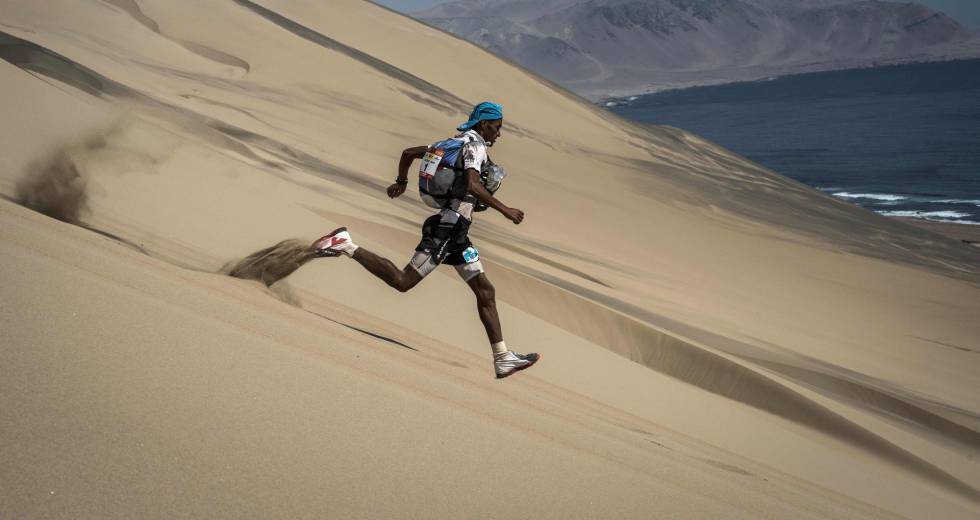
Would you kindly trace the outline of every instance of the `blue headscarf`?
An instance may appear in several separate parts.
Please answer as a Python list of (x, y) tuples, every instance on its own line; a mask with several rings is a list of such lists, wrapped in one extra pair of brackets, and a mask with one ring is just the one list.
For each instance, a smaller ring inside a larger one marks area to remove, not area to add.
[(498, 104), (490, 102), (483, 102), (475, 106), (469, 117), (468, 121), (457, 127), (458, 131), (465, 131), (470, 129), (482, 120), (497, 120), (503, 118), (502, 111), (502, 106)]

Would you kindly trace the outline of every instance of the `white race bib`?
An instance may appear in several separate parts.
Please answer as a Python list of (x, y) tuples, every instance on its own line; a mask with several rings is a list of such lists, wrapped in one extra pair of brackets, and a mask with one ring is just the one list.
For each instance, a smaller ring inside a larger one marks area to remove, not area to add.
[(424, 154), (419, 172), (420, 177), (427, 179), (431, 179), (435, 174), (442, 160), (444, 153), (440, 148), (436, 150), (430, 151)]

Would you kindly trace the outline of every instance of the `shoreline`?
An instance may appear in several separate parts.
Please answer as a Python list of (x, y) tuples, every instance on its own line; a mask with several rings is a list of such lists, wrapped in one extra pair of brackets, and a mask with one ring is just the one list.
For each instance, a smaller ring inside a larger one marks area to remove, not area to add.
[(881, 62), (852, 66), (822, 68), (820, 65), (814, 65), (810, 68), (804, 67), (799, 70), (788, 72), (771, 71), (767, 74), (751, 74), (744, 78), (732, 79), (711, 79), (682, 81), (651, 86), (640, 92), (624, 90), (620, 91), (615, 90), (604, 92), (582, 92), (581, 95), (595, 104), (604, 108), (626, 104), (623, 100), (672, 91), (771, 81), (796, 76), (846, 71), (891, 68), (896, 67), (965, 61), (980, 61), (980, 55), (964, 57), (948, 57), (944, 59), (924, 59), (890, 62)]
[[(851, 67), (838, 69), (797, 72), (774, 76), (742, 80), (732, 80), (702, 84), (693, 83), (682, 85), (662, 86), (653, 91), (629, 96), (605, 98), (595, 104), (605, 109), (629, 120), (635, 120), (626, 115), (636, 101), (644, 96), (695, 89), (717, 87), (729, 85), (751, 85), (744, 88), (766, 89), (762, 84), (781, 79), (789, 79), (799, 76), (813, 76), (818, 79), (796, 79), (794, 84), (812, 81), (827, 83), (837, 81), (835, 76), (814, 76), (818, 74), (842, 73), (853, 71), (866, 71), (870, 74), (875, 74), (880, 71), (897, 75), (896, 68), (905, 67), (902, 73), (932, 69), (911, 69), (910, 67), (921, 67), (936, 66), (947, 67), (940, 70), (959, 70), (958, 67), (971, 67), (976, 63), (980, 63), (980, 57), (968, 57), (939, 60), (921, 60), (898, 63)], [(852, 191), (845, 188), (822, 188), (817, 185), (811, 187), (860, 207), (870, 210), (888, 218), (897, 219), (954, 239), (972, 243), (980, 243), (980, 226), (976, 222), (976, 214), (965, 222), (936, 220), (908, 215), (920, 211), (879, 212), (877, 206), (863, 205), (855, 202), (854, 198), (894, 200), (915, 199), (912, 195), (885, 193), (885, 195), (860, 195), (840, 193), (841, 197), (836, 197), (841, 190)], [(696, 94), (701, 98), (712, 98), (711, 92), (705, 91)], [(974, 197), (950, 195), (942, 198), (947, 199), (973, 198)], [(929, 203), (934, 201), (922, 198), (919, 202)], [(945, 202), (937, 198), (934, 202)], [(673, 126), (678, 123), (665, 123)]]
[(923, 219), (904, 217), (889, 217), (929, 231), (972, 245), (975, 247), (980, 247), (980, 225), (961, 224), (931, 221)]

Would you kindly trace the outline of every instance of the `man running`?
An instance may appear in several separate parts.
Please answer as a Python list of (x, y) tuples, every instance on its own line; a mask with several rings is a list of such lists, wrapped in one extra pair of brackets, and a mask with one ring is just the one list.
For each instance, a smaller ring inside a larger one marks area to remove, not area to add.
[[(401, 271), (390, 261), (354, 244), (346, 228), (340, 228), (314, 242), (313, 247), (319, 257), (335, 257), (346, 253), (370, 272), (400, 292), (409, 291), (441, 263), (454, 266), (457, 272), (473, 291), (476, 297), (478, 312), (491, 344), (496, 377), (503, 378), (531, 366), (541, 358), (537, 353), (521, 355), (507, 349), (503, 338), (495, 300), (495, 290), (485, 274), (477, 251), (467, 236), (474, 209), (494, 208), (515, 224), (521, 224), (525, 214), (520, 210), (508, 207), (495, 198), (481, 180), (481, 174), (490, 163), (487, 150), (500, 136), (503, 119), (501, 105), (485, 102), (474, 107), (468, 121), (457, 128), (461, 133), (455, 137), (464, 143), (459, 151), (465, 193), (448, 199), (439, 213), (426, 219), (422, 227), (422, 238), (408, 264)], [(407, 176), (412, 162), (423, 157), (429, 150), (429, 146), (417, 146), (402, 151), (396, 182), (387, 188), (388, 197), (395, 198), (404, 193), (408, 182)]]

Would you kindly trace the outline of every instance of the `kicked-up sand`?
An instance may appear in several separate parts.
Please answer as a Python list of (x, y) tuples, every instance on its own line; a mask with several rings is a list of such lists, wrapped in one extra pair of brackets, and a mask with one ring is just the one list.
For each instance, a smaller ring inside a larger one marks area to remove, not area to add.
[[(980, 247), (874, 214), (801, 185), (681, 130), (629, 123), (459, 39), (367, 2), (111, 0), (93, 2), (4, 0), (0, 28), (0, 302), (0, 518), (854, 518), (973, 519), (980, 509)], [(313, 259), (308, 244), (331, 229), (347, 225), (358, 244), (402, 264), (408, 260), (428, 212), (411, 187), (399, 200), (386, 197), (402, 149), (443, 139), (483, 99), (504, 104), (504, 134), (490, 153), (510, 174), (497, 196), (528, 215), (518, 227), (493, 212), (477, 214), (471, 233), (495, 289), (506, 340), (517, 351), (542, 353), (541, 364), (497, 382), (472, 295), (451, 269), (441, 268), (408, 294), (398, 294), (347, 258)]]

